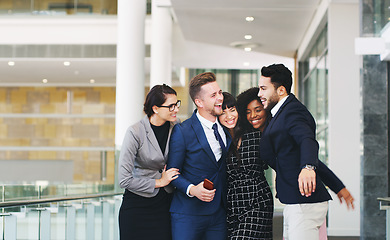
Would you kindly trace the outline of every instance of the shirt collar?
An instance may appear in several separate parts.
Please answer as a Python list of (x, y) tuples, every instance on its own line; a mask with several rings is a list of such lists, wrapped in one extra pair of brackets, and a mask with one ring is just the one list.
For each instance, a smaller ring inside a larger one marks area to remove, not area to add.
[(273, 118), (274, 117), (280, 108), (287, 99), (289, 95), (286, 96), (279, 101), (271, 110), (271, 114)]
[(212, 129), (213, 124), (216, 123), (217, 123), (218, 126), (219, 124), (217, 119), (215, 122), (212, 122), (206, 119), (199, 114), (199, 110), (198, 112), (197, 110), (196, 115), (201, 123), (207, 127), (207, 128)]

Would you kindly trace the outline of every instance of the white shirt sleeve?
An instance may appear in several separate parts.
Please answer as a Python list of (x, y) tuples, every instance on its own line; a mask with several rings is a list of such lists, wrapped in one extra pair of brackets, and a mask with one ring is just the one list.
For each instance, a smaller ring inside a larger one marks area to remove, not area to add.
[(195, 185), (191, 184), (187, 187), (186, 195), (187, 193), (187, 196), (191, 197), (195, 197), (191, 195), (190, 195), (189, 191), (190, 193), (190, 188)]

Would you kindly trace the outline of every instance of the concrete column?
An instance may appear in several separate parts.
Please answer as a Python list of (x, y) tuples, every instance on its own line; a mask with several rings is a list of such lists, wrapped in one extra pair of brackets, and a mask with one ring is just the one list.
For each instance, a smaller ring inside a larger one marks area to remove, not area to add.
[(171, 86), (172, 70), (172, 19), (170, 11), (170, 1), (164, 0), (152, 0), (152, 30), (151, 53), (151, 60), (150, 83), (150, 87), (160, 84), (164, 83)]
[(145, 74), (144, 69), (145, 47), (144, 41), (146, 6), (146, 0), (128, 1), (130, 0), (118, 0), (118, 29), (117, 52), (116, 94), (115, 142), (115, 146), (121, 146), (126, 130), (129, 126), (140, 120), (143, 116), (144, 88)]
[(146, 5), (146, 0), (118, 0), (117, 56), (116, 91), (115, 135), (115, 189), (120, 191), (117, 176), (118, 162), (119, 154), (126, 130), (129, 126), (140, 120), (143, 116), (143, 111), (145, 76), (144, 60), (145, 58), (145, 27)]
[(355, 211), (347, 210), (345, 203), (340, 204), (336, 195), (332, 195), (334, 200), (330, 201), (328, 219), (328, 234), (331, 236), (360, 236), (360, 193), (361, 149), (361, 88), (360, 90), (359, 56), (355, 55), (354, 48), (354, 39), (359, 36), (359, 7), (358, 2), (354, 3), (344, 3), (330, 2), (328, 10), (328, 57), (329, 69), (328, 90), (329, 112), (329, 167), (340, 177), (355, 199)]

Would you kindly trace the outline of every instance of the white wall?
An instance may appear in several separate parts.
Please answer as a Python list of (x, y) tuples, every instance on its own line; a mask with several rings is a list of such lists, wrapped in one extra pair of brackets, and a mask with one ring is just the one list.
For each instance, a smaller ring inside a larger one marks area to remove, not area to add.
[(0, 31), (2, 35), (0, 39), (0, 44), (84, 44), (116, 44), (117, 32), (116, 27), (117, 21), (116, 16), (100, 16), (95, 18), (73, 17), (56, 17), (52, 16), (32, 17), (24, 16), (26, 17), (4, 17), (0, 18)]
[[(0, 176), (1, 182), (14, 182), (19, 183), (22, 181), (28, 182), (37, 181), (62, 182), (69, 183), (73, 183), (74, 166), (74, 162), (71, 160), (1, 160)], [(21, 176), (24, 178), (21, 181)]]
[(307, 54), (307, 50), (311, 48), (313, 41), (318, 35), (319, 31), (328, 23), (328, 63), (329, 69), (328, 82), (329, 140), (328, 144), (329, 148), (329, 166), (343, 182), (350, 191), (355, 199), (355, 211), (347, 210), (345, 203), (340, 204), (337, 196), (331, 192), (334, 201), (330, 201), (328, 216), (328, 235), (333, 236), (360, 236), (360, 163), (361, 149), (360, 136), (361, 128), (360, 124), (361, 118), (360, 114), (361, 108), (359, 67), (359, 58), (354, 52), (354, 39), (359, 36), (359, 5), (358, 1), (335, 1), (323, 0), (320, 4), (316, 14), (313, 19), (312, 23), (303, 39), (297, 55), (299, 60)]
[(356, 236), (360, 235), (360, 164), (361, 150), (360, 143), (361, 132), (360, 128), (361, 114), (361, 94), (359, 68), (359, 58), (354, 52), (354, 39), (359, 36), (359, 3), (331, 3), (328, 10), (328, 31), (329, 65), (329, 166), (343, 181), (346, 186), (350, 191), (355, 199), (355, 211), (348, 211), (344, 203), (342, 206), (338, 201), (337, 196), (333, 195), (334, 201), (330, 202), (329, 213), (329, 224), (328, 231), (329, 235), (347, 236), (352, 235)]

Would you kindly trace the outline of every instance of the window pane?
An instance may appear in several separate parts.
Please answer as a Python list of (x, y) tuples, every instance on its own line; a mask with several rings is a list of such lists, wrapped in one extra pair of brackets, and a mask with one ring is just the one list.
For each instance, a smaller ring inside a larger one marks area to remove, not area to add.
[(328, 148), (327, 144), (328, 130), (328, 77), (327, 54), (327, 26), (326, 26), (319, 36), (310, 52), (309, 56), (305, 59), (302, 59), (299, 64), (299, 76), (303, 83), (301, 87), (304, 88), (300, 92), (301, 99), (316, 120), (317, 126), (317, 141), (319, 142), (320, 148), (319, 156), (326, 164), (328, 156)]
[(316, 101), (316, 96), (317, 90), (316, 92), (317, 86), (317, 72), (315, 69), (311, 74), (310, 76), (304, 84), (305, 97), (304, 102), (306, 106), (313, 116), (315, 119), (316, 117)]
[(327, 152), (328, 154), (327, 137), (327, 129), (321, 130), (323, 131), (318, 132), (317, 136), (317, 140), (319, 144), (320, 148), (319, 149), (319, 159), (325, 163), (329, 162), (328, 161), (328, 157)]
[(327, 69), (325, 67), (325, 60), (323, 57), (318, 64), (317, 67), (318, 76), (317, 74), (318, 79), (317, 84), (318, 82), (317, 93), (317, 111), (316, 115), (317, 125), (324, 126), (326, 121), (327, 101), (327, 88), (326, 73)]
[(238, 89), (238, 93), (240, 93), (244, 91), (249, 88), (258, 86), (257, 85), (257, 71), (253, 70), (244, 71), (240, 72), (239, 77)]

